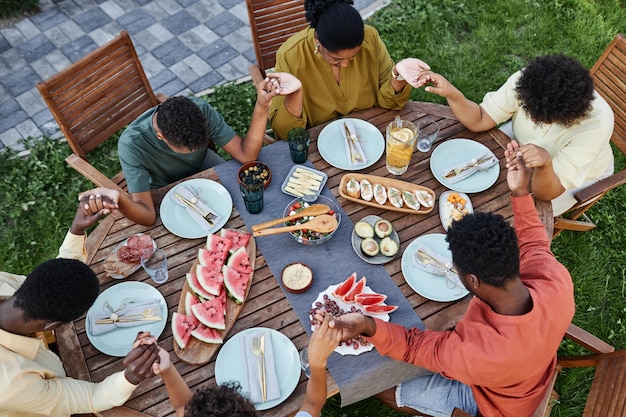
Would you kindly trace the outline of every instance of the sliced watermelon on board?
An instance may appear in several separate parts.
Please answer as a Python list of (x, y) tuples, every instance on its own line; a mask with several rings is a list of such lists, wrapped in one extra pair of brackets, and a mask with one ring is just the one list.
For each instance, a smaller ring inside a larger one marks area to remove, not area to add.
[(358, 304), (362, 306), (376, 305), (381, 303), (386, 300), (387, 296), (383, 294), (373, 293), (362, 293), (358, 294), (354, 297), (354, 301)]
[(223, 344), (223, 339), (219, 332), (215, 329), (213, 329), (201, 323), (191, 332), (191, 336), (192, 336), (199, 340), (203, 342), (217, 344)]
[(362, 293), (366, 285), (366, 277), (364, 276), (357, 282), (356, 282), (347, 294), (343, 296), (343, 301), (347, 303), (355, 303), (354, 299), (356, 295)]
[(224, 285), (232, 299), (239, 304), (243, 303), (250, 279), (250, 273), (245, 273), (229, 267), (225, 265), (222, 270), (224, 278)]
[(187, 273), (186, 278), (188, 285), (193, 292), (197, 295), (205, 299), (215, 298), (213, 297), (215, 296), (209, 293), (201, 286), (195, 273)]
[(232, 246), (231, 240), (227, 239), (222, 236), (215, 234), (209, 234), (207, 237), (206, 249), (214, 254), (215, 257), (220, 258), (223, 263), (226, 259)]
[(203, 248), (199, 248), (198, 253), (198, 260), (201, 265), (209, 267), (213, 269), (221, 270), (221, 268), (224, 264), (224, 260), (221, 253), (213, 252)]
[(196, 269), (196, 275), (199, 283), (204, 290), (210, 294), (215, 296), (219, 295), (222, 290), (224, 278), (221, 271), (219, 269), (215, 270), (201, 265), (198, 265)]
[(351, 289), (354, 285), (356, 281), (357, 273), (355, 272), (352, 274), (335, 289), (332, 293), (332, 295), (338, 298), (343, 298)]
[(202, 301), (191, 292), (187, 292), (185, 295), (185, 314), (189, 315), (193, 315), (191, 308), (192, 305), (201, 303)]
[(249, 274), (254, 271), (253, 270), (250, 264), (249, 258), (245, 247), (241, 247), (231, 254), (226, 265), (230, 268), (236, 269), (238, 271)]
[(200, 304), (193, 305), (191, 308), (194, 315), (200, 322), (207, 326), (215, 329), (224, 330), (225, 328), (225, 314), (226, 292), (223, 290), (219, 297), (215, 297), (214, 299), (208, 300)]
[(184, 349), (189, 341), (192, 335), (193, 330), (197, 328), (200, 323), (194, 316), (182, 314), (175, 312), (172, 315), (171, 323), (172, 333), (175, 340), (178, 345), (181, 349)]
[(235, 229), (221, 229), (221, 237), (226, 238), (230, 240), (232, 244), (230, 251), (233, 252), (241, 247), (245, 248), (251, 236), (249, 233)]

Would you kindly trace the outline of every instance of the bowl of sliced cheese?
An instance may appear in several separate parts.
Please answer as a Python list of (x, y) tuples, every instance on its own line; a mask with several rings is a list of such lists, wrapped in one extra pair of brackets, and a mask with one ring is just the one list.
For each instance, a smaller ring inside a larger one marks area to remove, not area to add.
[(296, 197), (302, 197), (307, 195), (318, 196), (323, 188), (328, 178), (326, 174), (320, 171), (301, 165), (294, 165), (281, 185), (281, 190), (287, 194)]

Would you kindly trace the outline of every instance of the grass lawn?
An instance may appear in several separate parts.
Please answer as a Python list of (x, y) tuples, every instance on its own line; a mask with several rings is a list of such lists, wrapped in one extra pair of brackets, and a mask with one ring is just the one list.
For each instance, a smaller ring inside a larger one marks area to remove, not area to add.
[[(378, 29), (395, 60), (409, 56), (422, 58), (436, 71), (444, 75), (471, 99), (479, 102), (486, 91), (498, 88), (510, 74), (522, 67), (530, 59), (541, 54), (562, 53), (575, 57), (590, 68), (617, 32), (626, 32), (626, 7), (622, 0), (571, 0), (549, 1), (525, 0), (477, 0), (469, 2), (448, 0), (433, 2), (422, 0), (395, 0), (367, 21)], [(91, 188), (91, 184), (65, 164), (64, 158), (71, 152), (67, 144), (44, 138), (25, 145), (32, 153), (28, 159), (15, 158), (15, 152), (8, 150), (0, 152), (0, 215), (4, 226), (0, 231), (0, 270), (26, 274), (38, 263), (55, 255), (76, 209), (76, 197), (80, 190)], [(598, 229), (585, 233), (565, 232), (554, 241), (552, 247), (556, 256), (570, 271), (574, 280), (577, 312), (573, 322), (621, 349), (626, 348), (626, 229), (623, 219), (626, 197), (626, 187), (621, 187), (608, 195), (589, 212)], [(220, 86), (208, 99), (238, 132), (244, 133), (249, 123), (255, 93), (250, 84)], [(562, 399), (553, 412), (555, 416), (581, 416), (592, 374), (587, 370), (563, 371), (556, 384)], [(331, 398), (323, 411), (322, 416), (398, 416), (371, 399), (345, 408), (340, 408), (338, 398)], [(99, 149), (90, 159), (101, 171), (112, 174), (120, 170), (113, 140), (109, 149)], [(439, 97), (417, 90), (412, 93), (413, 100), (443, 102)], [(580, 352), (572, 343), (563, 342), (560, 352), (570, 354)], [(616, 170), (626, 166), (626, 157), (616, 159)]]

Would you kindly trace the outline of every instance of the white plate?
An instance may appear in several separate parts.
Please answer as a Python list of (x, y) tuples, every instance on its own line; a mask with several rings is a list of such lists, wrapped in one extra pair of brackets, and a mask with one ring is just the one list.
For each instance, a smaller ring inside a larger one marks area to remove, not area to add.
[[(168, 318), (168, 308), (165, 299), (159, 291), (150, 285), (142, 282), (131, 281), (113, 285), (101, 293), (87, 313), (87, 317), (85, 321), (87, 336), (93, 346), (101, 352), (111, 356), (123, 357), (129, 353), (138, 331), (149, 331), (153, 337), (158, 338), (164, 329)], [(146, 321), (144, 325), (129, 327), (122, 327), (97, 335), (91, 335), (88, 317), (93, 314), (99, 314), (105, 312), (103, 306), (106, 301), (116, 309), (129, 298), (135, 303), (149, 302), (157, 299), (161, 307), (161, 321)]]
[[(319, 152), (323, 159), (334, 167), (346, 170), (360, 170), (369, 167), (378, 161), (382, 155), (385, 149), (385, 139), (377, 127), (366, 121), (360, 119), (346, 118), (333, 121), (323, 128), (318, 137), (317, 144)], [(367, 158), (367, 163), (362, 165), (352, 166), (346, 151), (345, 143), (346, 139), (342, 129), (345, 121), (352, 121), (363, 144)]]
[[(374, 264), (384, 264), (396, 258), (401, 251), (399, 236), (394, 228), (390, 236), (398, 245), (398, 253), (393, 256), (385, 256), (380, 253), (377, 255), (372, 257), (364, 254), (360, 246), (363, 238), (359, 237), (353, 229), (351, 241), (353, 249), (358, 256), (367, 263)], [(373, 226), (381, 217), (373, 215), (369, 215), (360, 220)], [(374, 235), (373, 239), (379, 244), (380, 244), (381, 239)]]
[[(319, 294), (312, 304), (312, 309), (317, 309), (316, 302), (324, 303), (324, 295), (328, 295), (332, 300), (336, 302), (339, 307), (348, 313), (352, 307), (360, 308), (359, 304), (353, 303), (349, 304), (338, 298), (332, 295), (332, 293), (341, 283), (339, 284), (331, 285), (324, 291)], [(375, 347), (371, 343), (365, 346), (360, 345), (358, 349), (356, 349), (352, 346), (348, 346), (343, 341), (334, 351), (342, 355), (358, 355), (370, 351)], [(363, 313), (387, 322), (389, 321), (389, 314), (371, 314)], [(362, 293), (376, 293), (371, 288), (366, 285)], [(311, 326), (311, 330), (314, 331), (317, 326)], [(380, 305), (387, 305), (384, 302)], [(357, 277), (357, 283), (360, 278)]]
[(300, 377), (301, 369), (298, 351), (293, 343), (283, 334), (275, 330), (267, 328), (249, 328), (234, 335), (220, 348), (215, 364), (215, 380), (218, 385), (231, 381), (238, 381), (242, 388), (243, 393), (249, 393), (248, 381), (244, 362), (242, 358), (241, 344), (244, 340), (243, 336), (249, 333), (255, 333), (261, 331), (270, 332), (272, 344), (274, 355), (275, 370), (280, 387), (281, 398), (263, 403), (254, 403), (256, 410), (265, 410), (277, 406), (287, 399), (295, 389)]
[(443, 171), (448, 168), (457, 164), (460, 164), (476, 155), (486, 152), (493, 154), (487, 147), (480, 143), (473, 140), (465, 139), (452, 139), (444, 142), (437, 146), (433, 152), (430, 159), (430, 167), (433, 174), (440, 183), (451, 190), (469, 193), (474, 193), (483, 191), (489, 188), (496, 182), (500, 172), (500, 164), (495, 164), (486, 170), (486, 172), (479, 171), (462, 180), (455, 183), (450, 183), (447, 179), (443, 177)]
[(419, 237), (412, 241), (403, 253), (401, 265), (402, 272), (406, 281), (413, 290), (424, 297), (433, 301), (446, 302), (454, 301), (464, 297), (470, 292), (463, 288), (449, 288), (445, 276), (432, 274), (416, 267), (413, 263), (412, 259), (420, 243), (428, 247), (437, 254), (445, 255), (451, 259), (452, 255), (448, 248), (448, 244), (445, 240), (446, 235), (442, 234), (427, 234)]
[[(207, 179), (198, 178), (186, 181), (169, 190), (162, 200), (160, 208), (160, 216), (163, 224), (171, 233), (184, 238), (192, 239), (204, 237), (221, 229), (229, 219), (231, 214), (233, 205), (231, 197), (226, 188), (217, 182)], [(174, 192), (177, 187), (182, 185), (192, 187), (198, 194), (201, 200), (220, 216), (220, 220), (214, 224), (212, 228), (206, 231), (199, 227), (197, 223), (188, 213), (185, 207), (174, 201)]]
[[(446, 191), (441, 194), (439, 198), (439, 213), (441, 222), (443, 227), (447, 231), (452, 220), (450, 219), (451, 214), (452, 206), (447, 200), (449, 195), (455, 191)], [(469, 213), (473, 213), (473, 206), (471, 201), (469, 197), (465, 194), (460, 192), (456, 192), (460, 197), (466, 200), (465, 208), (467, 209)]]
[(326, 173), (301, 165), (294, 165), (291, 169), (283, 182), (281, 186), (281, 190), (286, 194), (296, 197), (302, 197), (298, 195), (288, 191), (285, 189), (289, 181), (293, 176), (297, 168), (298, 169), (302, 169), (313, 173), (318, 175), (322, 177), (319, 188), (314, 195), (316, 196), (320, 194), (323, 188), (327, 181), (328, 177)]

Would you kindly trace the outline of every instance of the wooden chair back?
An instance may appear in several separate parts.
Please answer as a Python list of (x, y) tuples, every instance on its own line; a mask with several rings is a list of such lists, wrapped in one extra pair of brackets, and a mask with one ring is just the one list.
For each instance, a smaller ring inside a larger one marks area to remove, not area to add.
[(276, 62), (276, 51), (291, 35), (309, 26), (305, 17), (304, 0), (246, 0), (246, 2), (257, 64), (262, 73), (274, 67)]
[[(597, 92), (606, 100), (613, 110), (615, 118), (614, 129), (611, 141), (617, 149), (626, 155), (626, 40), (622, 34), (618, 34), (609, 45), (591, 69), (590, 73), (594, 81)], [(554, 237), (564, 230), (587, 231), (595, 228), (595, 224), (585, 215), (586, 211), (596, 203), (607, 193), (614, 188), (626, 183), (626, 168), (607, 178), (591, 185), (578, 192), (575, 196), (577, 203), (571, 211), (555, 219)], [(578, 220), (581, 216), (585, 220)]]
[(150, 85), (141, 65), (129, 34), (124, 31), (115, 38), (48, 79), (36, 85), (74, 153), (67, 159), (68, 163), (99, 186), (113, 186), (103, 175), (87, 162), (87, 154), (128, 124), (141, 114), (159, 103)]

